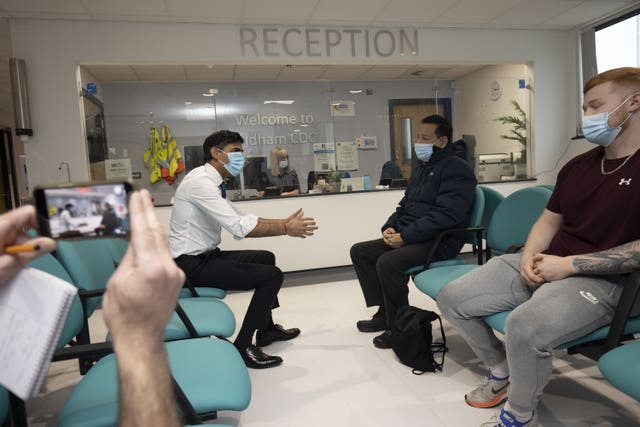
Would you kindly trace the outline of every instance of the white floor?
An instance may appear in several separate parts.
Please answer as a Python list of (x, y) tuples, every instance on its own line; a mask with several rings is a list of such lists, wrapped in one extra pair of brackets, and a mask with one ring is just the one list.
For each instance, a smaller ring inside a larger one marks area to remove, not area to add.
[[(276, 368), (264, 370), (250, 370), (253, 389), (250, 407), (241, 413), (221, 412), (216, 422), (246, 427), (318, 427), (330, 425), (334, 427), (431, 426), (477, 426), (488, 419), (495, 411), (470, 408), (464, 402), (463, 395), (481, 381), (484, 370), (460, 336), (445, 323), (449, 350), (442, 373), (417, 376), (398, 362), (391, 350), (376, 349), (370, 342), (375, 335), (359, 333), (354, 326), (356, 321), (370, 316), (373, 310), (365, 308), (359, 287), (355, 280), (282, 288), (280, 296), (281, 307), (273, 313), (276, 322), (288, 327), (302, 328), (302, 335), (291, 342), (279, 342), (265, 348), (266, 352), (282, 356), (285, 364)], [(601, 376), (594, 362), (580, 356), (570, 356), (558, 351), (554, 363), (554, 375), (539, 406), (540, 421), (542, 426), (625, 426), (640, 425), (640, 404), (610, 386)], [(79, 380), (74, 362), (63, 362), (52, 365), (45, 389), (41, 396), (29, 402), (30, 425), (37, 426), (55, 425), (56, 414), (74, 383)], [(236, 293), (224, 299), (241, 321), (251, 293)], [(433, 302), (413, 288), (410, 298), (413, 305), (434, 310)], [(92, 322), (93, 331), (103, 336), (101, 321), (98, 314)]]

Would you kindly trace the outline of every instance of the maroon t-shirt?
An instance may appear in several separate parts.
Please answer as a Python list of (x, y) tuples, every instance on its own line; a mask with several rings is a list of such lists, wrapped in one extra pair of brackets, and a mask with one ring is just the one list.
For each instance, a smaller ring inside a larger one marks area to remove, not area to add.
[[(601, 170), (601, 163), (604, 153), (603, 147), (597, 147), (569, 161), (558, 174), (556, 187), (547, 205), (548, 210), (563, 215), (563, 225), (554, 237), (545, 253), (554, 255), (565, 256), (595, 252), (608, 249), (632, 241), (640, 239), (640, 149), (620, 169), (609, 175), (602, 175)], [(613, 171), (623, 163), (626, 158), (604, 161), (604, 172)]]

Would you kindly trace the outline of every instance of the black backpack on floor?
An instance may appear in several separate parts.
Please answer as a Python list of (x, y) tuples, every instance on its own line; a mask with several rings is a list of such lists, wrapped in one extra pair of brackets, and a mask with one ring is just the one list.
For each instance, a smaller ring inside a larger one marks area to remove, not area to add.
[[(399, 309), (396, 316), (392, 338), (392, 349), (402, 363), (412, 368), (412, 372), (417, 375), (429, 372), (441, 371), (444, 361), (444, 353), (448, 351), (446, 344), (446, 339), (441, 320), (438, 314), (434, 312), (420, 309), (412, 306), (407, 306)], [(433, 342), (431, 321), (439, 320), (442, 342)], [(433, 355), (437, 353), (441, 353), (441, 363), (436, 362)]]

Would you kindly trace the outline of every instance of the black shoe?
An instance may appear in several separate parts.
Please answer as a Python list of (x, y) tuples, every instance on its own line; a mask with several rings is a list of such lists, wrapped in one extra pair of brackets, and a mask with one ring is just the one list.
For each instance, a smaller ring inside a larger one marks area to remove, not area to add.
[(386, 317), (382, 308), (380, 308), (373, 316), (371, 320), (361, 320), (357, 322), (357, 329), (362, 332), (378, 332), (383, 331), (387, 328), (386, 321)]
[(383, 349), (387, 349), (392, 348), (392, 333), (390, 330), (386, 330), (385, 332), (380, 335), (376, 336), (373, 340), (373, 343), (375, 347)]
[(274, 367), (280, 365), (283, 361), (282, 357), (277, 356), (273, 356), (265, 354), (261, 349), (254, 345), (250, 345), (244, 349), (240, 351), (242, 357), (245, 363), (248, 368), (258, 369), (262, 369)]
[(273, 328), (266, 331), (258, 330), (256, 334), (256, 345), (260, 347), (268, 346), (269, 345), (276, 341), (283, 341), (290, 340), (296, 337), (301, 333), (300, 329), (296, 328), (284, 329), (280, 324), (275, 324)]

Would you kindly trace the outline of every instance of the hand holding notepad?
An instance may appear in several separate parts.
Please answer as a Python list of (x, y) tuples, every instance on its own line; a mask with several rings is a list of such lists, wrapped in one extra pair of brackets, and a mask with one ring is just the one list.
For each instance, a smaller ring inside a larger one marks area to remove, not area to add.
[(0, 383), (23, 400), (36, 396), (47, 373), (50, 361), (63, 328), (70, 308), (77, 290), (74, 286), (56, 277), (38, 270), (29, 268), (21, 270), (11, 282), (0, 288)]

